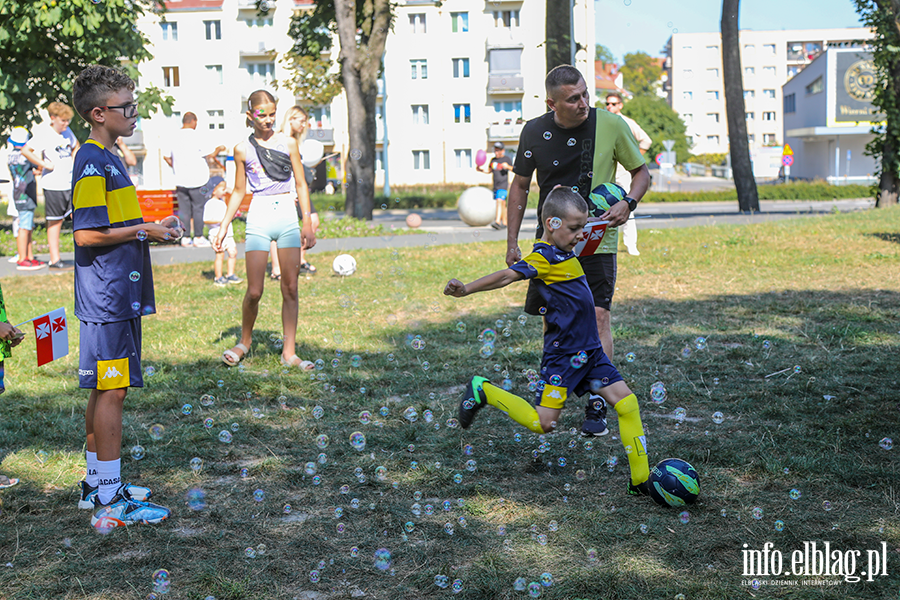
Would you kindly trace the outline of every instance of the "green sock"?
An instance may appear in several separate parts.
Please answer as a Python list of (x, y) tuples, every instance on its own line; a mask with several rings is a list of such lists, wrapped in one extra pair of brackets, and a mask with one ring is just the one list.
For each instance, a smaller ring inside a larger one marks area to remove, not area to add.
[(614, 407), (619, 416), (619, 422), (620, 436), (628, 458), (632, 484), (637, 485), (649, 479), (649, 466), (646, 445), (646, 440), (640, 416), (637, 398), (634, 394), (630, 394), (618, 402)]
[(539, 415), (534, 407), (525, 400), (490, 383), (486, 382), (481, 386), (488, 404), (506, 413), (514, 421), (536, 433), (545, 433), (541, 427)]

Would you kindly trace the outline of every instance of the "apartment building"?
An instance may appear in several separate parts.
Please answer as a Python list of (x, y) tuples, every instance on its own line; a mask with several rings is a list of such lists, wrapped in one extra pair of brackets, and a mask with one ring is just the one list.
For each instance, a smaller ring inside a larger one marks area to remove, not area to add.
[[(852, 47), (873, 36), (867, 28), (762, 31), (742, 30), (739, 37), (743, 75), (745, 113), (751, 150), (784, 144), (784, 124), (782, 86), (829, 47)], [(666, 88), (669, 105), (684, 119), (694, 154), (728, 152), (729, 146), (722, 67), (721, 34), (715, 33), (677, 33), (672, 35), (665, 48), (668, 79)]]
[[(395, 5), (395, 21), (385, 49), (383, 79), (378, 83), (376, 184), (383, 185), (386, 172), (391, 185), (458, 183), (490, 185), (490, 177), (475, 171), (475, 153), (501, 140), (513, 155), (524, 122), (546, 111), (543, 83), (546, 73), (544, 54), (545, 3), (534, 0), (405, 0)], [(164, 163), (168, 134), (181, 126), (181, 116), (189, 110), (199, 117), (198, 131), (202, 131), (213, 148), (221, 143), (231, 148), (250, 133), (244, 122), (247, 96), (257, 88), (271, 89), (283, 110), (295, 102), (288, 92), (273, 85), (289, 76), (279, 58), (293, 46), (287, 34), (292, 14), (313, 8), (311, 0), (268, 0), (269, 11), (260, 15), (255, 0), (168, 0), (165, 15), (147, 14), (137, 25), (150, 43), (154, 58), (142, 64), (140, 84), (156, 84), (175, 99), (173, 116), (167, 118), (160, 113), (139, 123), (139, 129), (129, 141), (140, 157), (134, 180), (145, 188), (168, 188), (174, 186), (171, 169)], [(329, 152), (337, 153), (335, 169), (350, 153), (345, 100), (343, 93), (326, 106), (311, 107), (312, 137), (321, 141)], [(573, 5), (575, 64), (589, 81), (593, 81), (594, 9), (592, 0), (571, 0)], [(338, 57), (337, 39), (331, 59)]]

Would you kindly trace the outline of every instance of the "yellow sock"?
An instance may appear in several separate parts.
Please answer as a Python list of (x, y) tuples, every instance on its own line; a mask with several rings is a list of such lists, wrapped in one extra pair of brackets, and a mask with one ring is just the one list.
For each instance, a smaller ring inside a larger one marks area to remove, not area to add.
[(535, 433), (544, 433), (540, 423), (539, 415), (534, 407), (525, 400), (490, 383), (485, 382), (482, 387), (488, 404), (506, 413), (512, 419)]
[(628, 458), (632, 484), (637, 485), (649, 479), (649, 466), (646, 448), (646, 441), (640, 415), (637, 398), (634, 394), (630, 394), (618, 402), (614, 407), (619, 416), (619, 422), (620, 436)]

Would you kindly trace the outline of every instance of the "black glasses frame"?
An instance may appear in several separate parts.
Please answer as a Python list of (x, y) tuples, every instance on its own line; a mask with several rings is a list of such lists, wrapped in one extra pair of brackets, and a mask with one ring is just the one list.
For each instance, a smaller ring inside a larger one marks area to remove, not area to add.
[(138, 107), (137, 103), (131, 103), (129, 104), (114, 106), (100, 106), (96, 107), (104, 110), (121, 109), (123, 110), (123, 118), (131, 118), (137, 116), (138, 111)]

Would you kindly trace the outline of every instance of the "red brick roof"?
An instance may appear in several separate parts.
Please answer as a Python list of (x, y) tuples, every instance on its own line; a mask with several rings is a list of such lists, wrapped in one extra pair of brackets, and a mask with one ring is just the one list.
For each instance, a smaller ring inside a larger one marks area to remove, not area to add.
[(621, 93), (626, 91), (618, 86), (615, 82), (618, 76), (618, 65), (612, 63), (606, 64), (601, 61), (595, 61), (595, 90), (600, 91), (615, 91)]

